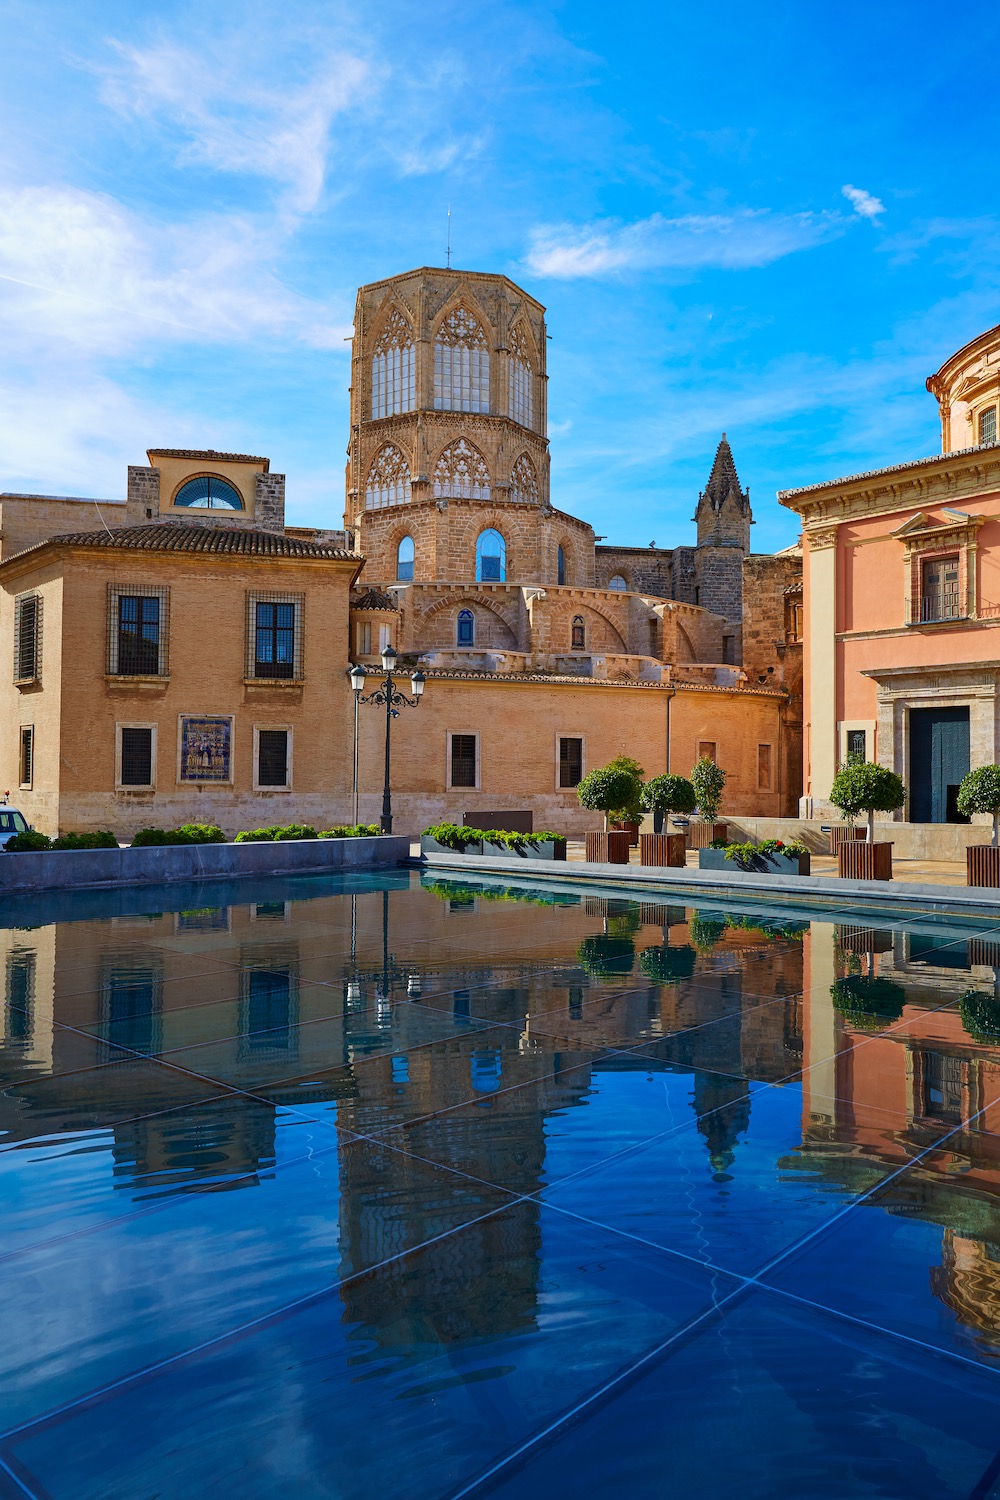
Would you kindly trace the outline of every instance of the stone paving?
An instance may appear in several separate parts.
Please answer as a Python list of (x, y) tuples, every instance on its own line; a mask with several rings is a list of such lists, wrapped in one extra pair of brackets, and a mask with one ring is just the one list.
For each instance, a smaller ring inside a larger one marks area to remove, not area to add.
[[(966, 868), (964, 862), (895, 858), (893, 862), (894, 880), (925, 884), (966, 885)], [(832, 877), (837, 875), (837, 860), (835, 856), (813, 854), (811, 860), (811, 873), (816, 876)], [(584, 862), (584, 841), (569, 841), (567, 847), (567, 861)], [(698, 852), (690, 849), (687, 853), (687, 867), (698, 869)], [(631, 850), (630, 864), (639, 866), (639, 849)]]

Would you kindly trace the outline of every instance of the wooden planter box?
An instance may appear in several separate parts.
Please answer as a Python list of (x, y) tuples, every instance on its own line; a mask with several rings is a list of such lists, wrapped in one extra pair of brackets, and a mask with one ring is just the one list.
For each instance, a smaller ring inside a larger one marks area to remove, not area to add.
[(640, 864), (644, 866), (676, 868), (684, 868), (686, 864), (686, 842), (684, 833), (676, 834), (641, 834), (640, 839)]
[(863, 840), (866, 836), (866, 827), (847, 824), (840, 824), (832, 826), (830, 832), (830, 854), (836, 854), (841, 844), (847, 841), (856, 840)]
[(802, 855), (790, 855), (779, 853), (766, 856), (757, 856), (750, 865), (742, 867), (733, 860), (728, 860), (724, 850), (704, 848), (699, 851), (699, 869), (734, 872), (784, 875), (810, 875), (810, 856), (808, 852)]
[(482, 854), (491, 857), (512, 859), (517, 858), (529, 861), (542, 861), (549, 862), (566, 860), (566, 840), (561, 838), (553, 841), (545, 841), (513, 848), (493, 843), (484, 839), (482, 846)]
[(481, 855), (483, 851), (483, 845), (481, 840), (476, 840), (466, 845), (461, 851), (438, 843), (435, 839), (425, 834), (421, 834), (420, 846), (422, 854), (446, 854), (450, 855), (463, 854)]
[(612, 825), (612, 831), (624, 832), (628, 834), (630, 847), (638, 847), (640, 836), (640, 823), (630, 822), (617, 823)]
[(869, 842), (856, 839), (842, 842), (838, 849), (838, 874), (841, 878), (855, 880), (892, 880), (892, 842)]
[(728, 824), (719, 822), (712, 823), (700, 822), (691, 822), (686, 830), (687, 848), (700, 850), (707, 848), (717, 839), (728, 839)]
[(586, 835), (585, 855), (587, 862), (618, 864), (629, 864), (630, 837), (627, 831), (592, 832)]
[(979, 887), (1000, 887), (1000, 848), (989, 845), (977, 845), (967, 847), (967, 885)]

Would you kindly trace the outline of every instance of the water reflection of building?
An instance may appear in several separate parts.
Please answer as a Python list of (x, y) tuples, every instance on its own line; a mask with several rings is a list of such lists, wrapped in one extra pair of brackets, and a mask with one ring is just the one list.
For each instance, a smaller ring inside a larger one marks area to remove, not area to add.
[[(997, 970), (979, 960), (995, 956), (989, 947), (940, 931), (892, 933), (813, 924), (806, 977), (812, 985), (806, 1025), (806, 1056), (815, 1064), (803, 1074), (802, 1148), (787, 1165), (859, 1192), (872, 1189), (871, 1202), (886, 1212), (942, 1226), (941, 1264), (929, 1268), (932, 1291), (979, 1342), (1000, 1351), (1000, 1071), (1000, 1047), (969, 1035), (960, 1002), (969, 991), (993, 992)], [(901, 1018), (876, 1031), (837, 1012), (831, 988), (845, 973), (856, 972), (860, 968), (903, 988)], [(879, 1184), (906, 1165), (905, 1191), (895, 1184), (882, 1195)]]

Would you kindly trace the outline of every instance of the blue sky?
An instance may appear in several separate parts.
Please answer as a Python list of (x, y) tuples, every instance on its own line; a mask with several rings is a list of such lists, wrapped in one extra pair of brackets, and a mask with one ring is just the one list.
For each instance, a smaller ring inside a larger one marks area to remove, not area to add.
[(753, 501), (756, 551), (787, 544), (797, 528), (774, 500), (774, 490), (926, 455), (937, 447), (936, 409), (922, 382), (952, 350), (1000, 318), (1000, 102), (982, 64), (998, 54), (1000, 9), (979, 0), (948, 14), (924, 0), (632, 4), (382, 3), (131, 0), (0, 0), (0, 489), (116, 497), (147, 446), (194, 446), (264, 453), (288, 476), (288, 519), (301, 524), (340, 525), (347, 426), (348, 344), (356, 285), (420, 264), (442, 264), (450, 203), (454, 265), (509, 273), (549, 308), (553, 501), (624, 544), (689, 542), (693, 506), (724, 428)]

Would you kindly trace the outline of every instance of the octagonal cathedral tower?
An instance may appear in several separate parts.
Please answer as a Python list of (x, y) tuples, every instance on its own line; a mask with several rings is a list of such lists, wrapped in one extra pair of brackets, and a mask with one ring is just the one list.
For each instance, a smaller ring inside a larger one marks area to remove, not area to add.
[[(424, 268), (361, 287), (357, 297), (352, 354), (351, 429), (347, 471), (345, 526), (353, 533), (355, 550), (366, 556), (365, 583), (453, 581), (561, 582), (567, 567), (567, 547), (550, 525), (548, 441), (546, 437), (545, 308), (503, 275)], [(587, 539), (581, 534), (579, 565), (571, 568), (585, 582)]]

